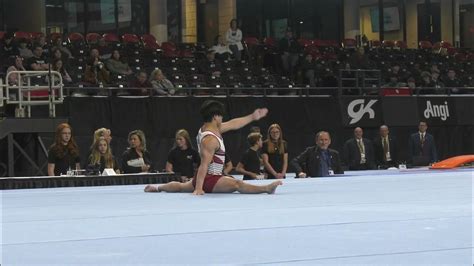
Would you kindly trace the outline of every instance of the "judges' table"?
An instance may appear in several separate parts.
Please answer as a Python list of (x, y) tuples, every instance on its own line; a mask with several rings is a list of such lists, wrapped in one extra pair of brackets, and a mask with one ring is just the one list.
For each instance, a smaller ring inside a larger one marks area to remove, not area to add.
[(173, 173), (140, 173), (138, 174), (125, 174), (106, 176), (49, 176), (27, 177), (18, 177), (0, 178), (0, 190), (13, 189), (47, 188), (62, 187), (98, 186), (117, 185), (132, 185), (139, 184), (162, 183), (166, 183), (172, 181), (179, 181), (179, 176)]

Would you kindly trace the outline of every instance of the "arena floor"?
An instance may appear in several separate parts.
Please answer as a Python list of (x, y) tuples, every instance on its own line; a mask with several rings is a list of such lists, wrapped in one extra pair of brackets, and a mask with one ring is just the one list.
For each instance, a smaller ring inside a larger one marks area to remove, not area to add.
[[(200, 264), (259, 264), (354, 265), (473, 265), (473, 169), (464, 169), (452, 171), (437, 171), (427, 170), (350, 172), (341, 177), (296, 180), (289, 177), (274, 195), (207, 194), (201, 197), (185, 194), (143, 193), (143, 185), (129, 186), (64, 188), (2, 191), (1, 265), (115, 265)], [(254, 181), (263, 184), (269, 181)]]

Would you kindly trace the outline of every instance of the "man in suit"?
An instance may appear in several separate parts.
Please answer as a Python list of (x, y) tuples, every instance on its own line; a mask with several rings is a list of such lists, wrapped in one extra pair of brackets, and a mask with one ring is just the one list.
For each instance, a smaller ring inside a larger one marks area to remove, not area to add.
[(389, 129), (387, 125), (382, 125), (379, 130), (380, 136), (374, 139), (374, 145), (375, 161), (377, 166), (382, 169), (386, 169), (390, 167), (396, 167), (398, 164), (398, 144), (396, 140), (393, 136), (389, 134)]
[(341, 166), (339, 154), (336, 150), (330, 149), (328, 148), (331, 143), (330, 133), (324, 131), (316, 133), (316, 146), (309, 147), (302, 153), (291, 161), (291, 162), (297, 173), (297, 177), (301, 178), (312, 177), (318, 177), (329, 176), (331, 171), (337, 174), (342, 174), (344, 173)]
[(354, 137), (346, 141), (344, 145), (344, 152), (343, 152), (345, 164), (348, 166), (349, 170), (368, 170), (375, 169), (374, 154), (373, 146), (371, 141), (363, 137), (363, 132), (362, 128), (358, 127), (354, 129)]
[(409, 143), (409, 154), (411, 163), (416, 166), (425, 166), (435, 162), (438, 160), (436, 147), (434, 137), (430, 134), (426, 132), (428, 128), (426, 121), (420, 121), (418, 126), (419, 132), (415, 133), (410, 136)]

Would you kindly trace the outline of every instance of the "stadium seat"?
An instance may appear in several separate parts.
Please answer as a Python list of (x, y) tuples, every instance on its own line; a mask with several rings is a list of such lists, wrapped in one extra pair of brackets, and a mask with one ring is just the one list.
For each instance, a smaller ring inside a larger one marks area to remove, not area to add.
[(391, 49), (395, 47), (395, 42), (391, 40), (384, 40), (382, 43), (383, 48), (387, 48)]
[(419, 44), (419, 48), (422, 49), (432, 49), (433, 46), (431, 42), (429, 41), (420, 41)]
[(100, 34), (96, 33), (90, 33), (86, 34), (86, 42), (90, 45), (94, 45), (98, 44), (99, 40), (102, 38)]
[(31, 41), (31, 34), (29, 32), (25, 32), (20, 31), (16, 32), (14, 34), (15, 41), (16, 40), (24, 39), (28, 41), (28, 42)]
[(112, 33), (106, 33), (102, 35), (106, 43), (112, 48), (117, 47), (117, 48), (121, 47), (120, 39), (116, 34)]
[(399, 48), (400, 49), (407, 49), (407, 45), (406, 42), (398, 40), (396, 41), (395, 42), (395, 46)]

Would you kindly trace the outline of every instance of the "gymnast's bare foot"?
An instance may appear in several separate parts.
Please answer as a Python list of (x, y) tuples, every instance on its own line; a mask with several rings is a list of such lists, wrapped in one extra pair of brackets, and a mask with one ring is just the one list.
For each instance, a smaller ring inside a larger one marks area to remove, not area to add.
[(144, 192), (160, 192), (159, 187), (158, 189), (158, 185), (147, 185), (144, 190)]
[(274, 194), (277, 187), (283, 184), (283, 182), (281, 181), (275, 181), (267, 185), (267, 193), (270, 194)]

